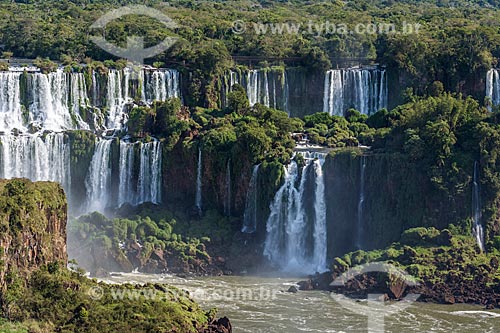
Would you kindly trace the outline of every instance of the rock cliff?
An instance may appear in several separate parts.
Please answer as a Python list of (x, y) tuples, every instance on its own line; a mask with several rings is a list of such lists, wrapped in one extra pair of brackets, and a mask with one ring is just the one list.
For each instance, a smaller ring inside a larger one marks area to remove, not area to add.
[(31, 272), (35, 271), (43, 265), (54, 262), (67, 263), (66, 239), (67, 204), (64, 192), (60, 185), (54, 183), (44, 182), (34, 183), (26, 179), (15, 179), (10, 181), (0, 180), (0, 256), (1, 260), (0, 273), (0, 285), (2, 289), (6, 288), (6, 275), (14, 272), (23, 278), (28, 278)]

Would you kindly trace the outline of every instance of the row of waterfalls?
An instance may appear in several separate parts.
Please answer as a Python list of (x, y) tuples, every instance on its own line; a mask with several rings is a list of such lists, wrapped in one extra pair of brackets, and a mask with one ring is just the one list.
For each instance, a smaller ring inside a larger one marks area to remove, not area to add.
[[(92, 157), (83, 184), (78, 184), (72, 179), (71, 164), (71, 147), (68, 131), (81, 130), (97, 132), (125, 128), (129, 109), (137, 104), (148, 105), (155, 101), (164, 101), (171, 98), (181, 98), (179, 72), (171, 69), (155, 69), (147, 68), (137, 71), (126, 68), (122, 70), (110, 70), (104, 74), (98, 71), (79, 73), (68, 73), (61, 69), (51, 73), (11, 71), (0, 73), (0, 177), (5, 178), (25, 177), (35, 181), (55, 181), (61, 183), (71, 200), (73, 187), (85, 187), (86, 201), (72, 204), (73, 212), (103, 211), (107, 208), (120, 206), (126, 203), (136, 205), (145, 202), (161, 203), (161, 176), (162, 151), (160, 142), (154, 141), (145, 143), (120, 140), (115, 154), (112, 148), (113, 138), (96, 137)], [(112, 175), (113, 164), (118, 171)]]
[(136, 101), (149, 104), (153, 101), (163, 101), (174, 97), (181, 98), (179, 71), (167, 69), (144, 69), (137, 72), (126, 68), (122, 70), (109, 70), (105, 75), (93, 70), (90, 79), (86, 79), (84, 73), (67, 73), (60, 69), (48, 74), (12, 71), (0, 73), (0, 132), (8, 133), (15, 129), (21, 132), (35, 132), (39, 130), (60, 131), (81, 129), (82, 130), (117, 129), (125, 127), (127, 111), (126, 106)]
[[(353, 108), (364, 114), (370, 115), (381, 109), (388, 108), (388, 87), (386, 75), (386, 70), (376, 67), (368, 67), (366, 68), (352, 68), (331, 70), (326, 72), (323, 85), (323, 107), (316, 110), (316, 112), (326, 112), (332, 115), (343, 115), (346, 110)], [(229, 92), (234, 84), (239, 84), (245, 88), (251, 107), (257, 103), (287, 112), (288, 114), (297, 115), (294, 111), (295, 106), (291, 104), (290, 99), (291, 95), (303, 95), (308, 93), (300, 87), (290, 87), (291, 72), (282, 68), (267, 68), (259, 70), (231, 70), (222, 78), (222, 105), (227, 106)], [(315, 112), (310, 109), (308, 113)]]

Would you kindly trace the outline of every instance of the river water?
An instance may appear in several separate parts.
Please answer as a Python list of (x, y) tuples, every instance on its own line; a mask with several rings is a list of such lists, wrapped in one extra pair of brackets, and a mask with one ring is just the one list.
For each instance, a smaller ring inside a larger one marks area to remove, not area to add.
[[(235, 333), (244, 332), (260, 333), (283, 332), (289, 333), (302, 332), (367, 332), (368, 318), (358, 313), (354, 313), (344, 308), (332, 298), (328, 292), (314, 291), (291, 293), (286, 291), (301, 278), (292, 278), (232, 276), (185, 279), (171, 276), (132, 273), (115, 275), (105, 281), (112, 283), (144, 283), (148, 282), (169, 284), (188, 291), (194, 299), (207, 309), (218, 307), (218, 317), (226, 316), (230, 318)], [(385, 318), (385, 332), (500, 332), (500, 310), (485, 310), (480, 306), (458, 305), (440, 305), (416, 302), (401, 312)], [(360, 302), (359, 306), (365, 307), (366, 302)]]

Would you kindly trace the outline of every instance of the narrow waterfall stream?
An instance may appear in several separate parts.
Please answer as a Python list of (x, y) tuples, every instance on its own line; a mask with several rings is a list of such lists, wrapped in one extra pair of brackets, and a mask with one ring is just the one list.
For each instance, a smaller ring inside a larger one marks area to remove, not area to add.
[(481, 210), (482, 209), (481, 204), (480, 181), (479, 168), (481, 167), (477, 161), (474, 164), (473, 186), (472, 193), (473, 220), (473, 235), (476, 239), (478, 245), (482, 252), (485, 250), (484, 239), (484, 234), (483, 227), (481, 223), (481, 219), (482, 215)]
[(363, 249), (364, 239), (365, 235), (364, 230), (364, 222), (363, 218), (365, 195), (365, 185), (366, 163), (366, 156), (362, 155), (360, 159), (360, 176), (359, 197), (357, 209), (357, 232), (356, 245), (357, 249)]
[(252, 174), (249, 185), (247, 193), (243, 222), (242, 233), (253, 233), (257, 230), (258, 207), (258, 175), (260, 164), (253, 166)]
[(197, 177), (196, 178), (196, 188), (195, 205), (197, 208), (200, 215), (202, 212), (202, 151), (199, 147), (198, 154)]
[(490, 98), (493, 105), (499, 105), (500, 103), (500, 74), (498, 69), (491, 69), (487, 72), (486, 81), (486, 97)]
[(227, 163), (226, 172), (225, 192), (224, 209), (224, 214), (227, 216), (231, 216), (231, 205), (232, 201), (231, 194), (231, 159), (229, 159)]

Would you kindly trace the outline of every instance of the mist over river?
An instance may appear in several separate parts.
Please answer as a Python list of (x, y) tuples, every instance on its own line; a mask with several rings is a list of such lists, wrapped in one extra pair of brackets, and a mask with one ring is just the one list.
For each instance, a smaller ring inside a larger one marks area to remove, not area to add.
[[(164, 275), (152, 275), (137, 273), (120, 273), (104, 280), (110, 283), (166, 283), (186, 290), (206, 309), (218, 307), (218, 317), (227, 316), (233, 325), (233, 333), (247, 332), (258, 333), (285, 332), (289, 333), (304, 332), (340, 333), (345, 332), (367, 332), (367, 317), (353, 313), (341, 307), (327, 292), (317, 291), (301, 291), (297, 293), (286, 292), (293, 285), (301, 278), (281, 277), (232, 276), (197, 278), (182, 278)], [(500, 310), (484, 310), (481, 306), (459, 305), (441, 305), (417, 302), (405, 310), (392, 316), (386, 317), (385, 324), (385, 332), (391, 333), (410, 332), (497, 332), (500, 325)]]

